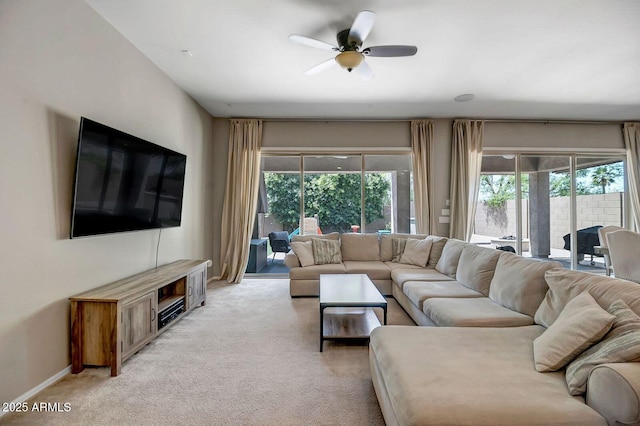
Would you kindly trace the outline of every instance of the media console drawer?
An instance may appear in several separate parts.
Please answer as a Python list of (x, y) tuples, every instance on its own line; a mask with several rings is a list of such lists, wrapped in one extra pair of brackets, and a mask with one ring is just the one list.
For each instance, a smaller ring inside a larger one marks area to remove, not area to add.
[(85, 366), (110, 366), (112, 377), (120, 374), (122, 362), (135, 353), (187, 313), (197, 306), (203, 306), (206, 302), (207, 267), (211, 265), (210, 260), (179, 260), (123, 279), (71, 297), (71, 341), (72, 373), (76, 374), (82, 371)]

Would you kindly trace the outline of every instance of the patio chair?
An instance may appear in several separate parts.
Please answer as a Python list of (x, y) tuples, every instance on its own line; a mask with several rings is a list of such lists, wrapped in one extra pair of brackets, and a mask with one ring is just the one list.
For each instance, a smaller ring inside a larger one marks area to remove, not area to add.
[(289, 239), (289, 235), (287, 231), (281, 231), (277, 232), (270, 232), (268, 235), (269, 241), (273, 254), (271, 262), (272, 264), (274, 260), (276, 253), (288, 253), (290, 250)]
[(609, 233), (606, 236), (609, 247), (613, 269), (615, 277), (635, 282), (640, 284), (640, 258), (638, 254), (638, 247), (640, 247), (640, 234), (627, 230), (621, 230)]
[[(598, 234), (599, 238), (600, 246), (608, 250), (607, 234), (613, 232), (624, 229), (624, 228), (618, 226), (610, 225), (598, 229)], [(611, 262), (611, 255), (604, 251), (603, 255), (605, 263), (606, 275), (610, 276), (613, 268)]]

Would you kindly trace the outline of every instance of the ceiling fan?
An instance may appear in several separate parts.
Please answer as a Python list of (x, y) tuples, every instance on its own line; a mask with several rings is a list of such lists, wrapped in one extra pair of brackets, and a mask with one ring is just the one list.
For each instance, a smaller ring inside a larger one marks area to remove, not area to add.
[(378, 57), (398, 57), (415, 55), (417, 51), (417, 46), (401, 45), (389, 45), (368, 47), (363, 49), (362, 45), (374, 25), (376, 13), (368, 10), (362, 10), (356, 17), (351, 28), (340, 31), (337, 35), (338, 47), (317, 39), (295, 34), (290, 35), (289, 39), (297, 43), (317, 48), (339, 52), (336, 57), (323, 62), (307, 70), (305, 74), (310, 75), (316, 74), (337, 64), (348, 71), (355, 70), (363, 79), (367, 80), (373, 77), (373, 70), (365, 61), (365, 56)]

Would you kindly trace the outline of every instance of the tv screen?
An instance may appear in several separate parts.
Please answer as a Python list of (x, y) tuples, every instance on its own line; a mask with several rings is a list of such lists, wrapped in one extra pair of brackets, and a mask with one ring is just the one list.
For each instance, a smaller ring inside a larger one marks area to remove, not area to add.
[(186, 161), (186, 156), (109, 127), (86, 118), (82, 117), (80, 125), (71, 224), (71, 238), (109, 233), (180, 226)]

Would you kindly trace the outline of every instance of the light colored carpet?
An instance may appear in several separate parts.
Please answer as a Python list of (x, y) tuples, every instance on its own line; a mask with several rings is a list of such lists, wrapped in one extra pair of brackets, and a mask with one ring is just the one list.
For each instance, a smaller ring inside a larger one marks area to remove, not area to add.
[[(121, 376), (110, 378), (108, 368), (90, 368), (77, 375), (69, 375), (30, 400), (30, 406), (35, 402), (70, 403), (70, 412), (35, 412), (6, 415), (0, 419), (2, 424), (155, 425), (183, 424), (234, 425), (384, 425), (371, 380), (366, 343), (325, 342), (324, 352), (319, 353), (319, 298), (289, 298), (287, 279), (245, 279), (240, 285), (216, 283), (208, 289), (206, 307), (197, 308), (123, 364)], [(389, 298), (388, 324), (414, 324), (398, 304)]]

